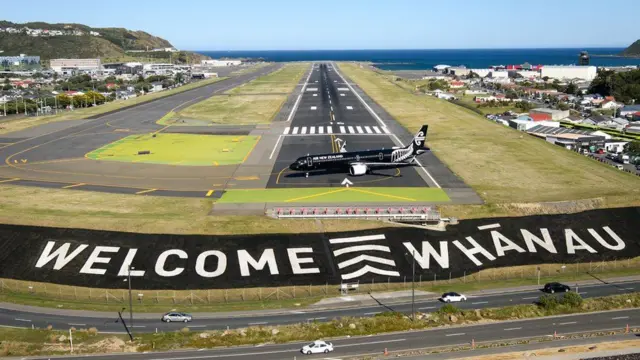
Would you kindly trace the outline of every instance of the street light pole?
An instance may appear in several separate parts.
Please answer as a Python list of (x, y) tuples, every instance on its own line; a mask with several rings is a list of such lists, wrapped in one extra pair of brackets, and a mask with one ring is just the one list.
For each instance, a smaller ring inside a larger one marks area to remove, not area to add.
[(412, 252), (412, 302), (412, 320), (415, 321), (415, 312), (414, 308), (415, 304), (415, 248)]
[(133, 324), (133, 320), (132, 301), (132, 294), (131, 275), (131, 271), (134, 267), (130, 266), (128, 268), (128, 281), (129, 301), (129, 313), (130, 317), (129, 321), (129, 327), (132, 328)]

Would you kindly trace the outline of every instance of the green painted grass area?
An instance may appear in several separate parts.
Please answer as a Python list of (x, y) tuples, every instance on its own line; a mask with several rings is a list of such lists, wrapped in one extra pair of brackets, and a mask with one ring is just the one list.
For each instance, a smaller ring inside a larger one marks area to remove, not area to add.
[(181, 123), (181, 118), (188, 119), (203, 120), (208, 122), (212, 125), (217, 124), (242, 125), (253, 124), (263, 124), (270, 123), (286, 99), (286, 95), (253, 95), (213, 96), (205, 100), (192, 105), (170, 116), (165, 116), (156, 123), (163, 125), (178, 124), (182, 126), (188, 125), (201, 126), (203, 124), (186, 121)]
[(230, 94), (253, 94), (276, 93), (289, 93), (293, 90), (307, 70), (309, 70), (310, 64), (308, 63), (294, 63), (284, 65), (281, 69), (256, 79), (250, 82), (241, 85), (227, 92)]
[[(87, 154), (86, 157), (96, 160), (103, 160), (129, 162), (195, 166), (208, 166), (236, 164), (241, 164), (249, 154), (260, 137), (253, 136), (207, 135), (179, 134), (154, 134), (146, 134), (144, 135), (133, 135), (104, 146)], [(146, 155), (138, 155), (138, 151), (151, 151)]]
[(274, 202), (307, 203), (330, 202), (342, 203), (349, 202), (378, 202), (382, 201), (391, 202), (446, 202), (451, 201), (442, 189), (432, 188), (409, 188), (375, 187), (351, 187), (349, 188), (294, 188), (272, 189), (237, 189), (227, 190), (218, 203), (241, 203)]

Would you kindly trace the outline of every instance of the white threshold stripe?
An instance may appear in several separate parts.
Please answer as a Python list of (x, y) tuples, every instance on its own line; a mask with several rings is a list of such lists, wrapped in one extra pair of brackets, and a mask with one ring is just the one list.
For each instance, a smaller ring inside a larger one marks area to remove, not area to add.
[(331, 126), (327, 126), (327, 132), (328, 134), (332, 134), (333, 132), (333, 130)]
[(386, 238), (385, 235), (380, 234), (378, 235), (369, 235), (353, 237), (343, 238), (339, 238), (331, 239), (329, 240), (330, 244), (339, 244), (348, 243), (361, 242), (377, 240), (383, 240)]
[(381, 134), (381, 132), (378, 127), (379, 126), (373, 126), (373, 130), (378, 134)]
[(372, 131), (370, 127), (371, 126), (366, 126), (364, 127), (367, 133), (370, 134), (372, 133)]
[(303, 128), (302, 126), (301, 133), (302, 134), (306, 134), (307, 132), (307, 128), (305, 125)]
[(356, 126), (356, 128), (358, 132), (358, 133), (362, 134), (364, 132), (361, 126)]
[(348, 126), (349, 133), (355, 133), (354, 128), (352, 126)]
[(16, 321), (29, 322), (33, 321), (28, 319), (15, 318), (13, 319)]
[(345, 132), (345, 127), (344, 126), (340, 126), (340, 132), (344, 134)]
[(464, 333), (456, 333), (452, 334), (446, 334), (445, 336), (449, 337), (450, 336), (461, 336), (466, 334)]
[(508, 328), (502, 329), (505, 331), (520, 330), (523, 328), (521, 327), (516, 327), (514, 328)]
[(315, 126), (311, 126), (313, 127), (310, 127), (310, 134), (315, 134), (315, 130), (316, 130)]
[(297, 134), (299, 130), (299, 127), (294, 127), (292, 133), (293, 134)]
[(319, 126), (318, 129), (319, 134), (323, 134), (324, 132), (324, 128), (323, 126)]
[(286, 127), (284, 130), (284, 134), (287, 135), (290, 131), (291, 128), (290, 127)]

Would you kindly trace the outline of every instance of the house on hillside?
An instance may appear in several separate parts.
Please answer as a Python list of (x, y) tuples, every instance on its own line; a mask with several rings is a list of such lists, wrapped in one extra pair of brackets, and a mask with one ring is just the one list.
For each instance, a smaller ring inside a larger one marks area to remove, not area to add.
[(634, 113), (640, 112), (640, 105), (625, 105), (620, 111), (620, 116), (623, 117), (629, 117), (633, 116)]
[(583, 124), (587, 125), (598, 126), (606, 126), (610, 123), (611, 119), (611, 118), (606, 116), (600, 115), (591, 115), (591, 116), (583, 121)]

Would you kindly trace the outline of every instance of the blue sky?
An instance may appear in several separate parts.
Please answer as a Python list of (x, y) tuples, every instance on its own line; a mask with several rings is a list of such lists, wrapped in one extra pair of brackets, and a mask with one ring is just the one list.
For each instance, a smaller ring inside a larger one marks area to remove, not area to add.
[(110, 0), (106, 2), (82, 2), (83, 6), (55, 4), (50, 1), (28, 0), (28, 10), (21, 1), (3, 1), (1, 18), (15, 22), (39, 21), (54, 22), (76, 22), (98, 27), (123, 27), (135, 30), (143, 30), (166, 39), (180, 49), (195, 50), (298, 50), (321, 49), (417, 49), (582, 47), (625, 47), (640, 37), (637, 15), (640, 11), (640, 0), (558, 0), (512, 1), (482, 0), (311, 0), (198, 0), (180, 1), (156, 0), (150, 1)]

